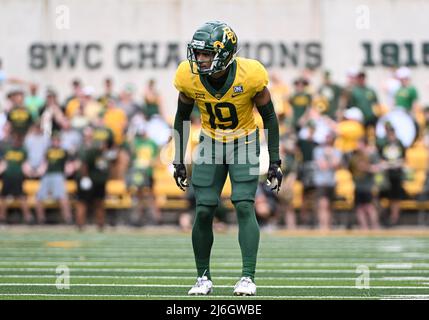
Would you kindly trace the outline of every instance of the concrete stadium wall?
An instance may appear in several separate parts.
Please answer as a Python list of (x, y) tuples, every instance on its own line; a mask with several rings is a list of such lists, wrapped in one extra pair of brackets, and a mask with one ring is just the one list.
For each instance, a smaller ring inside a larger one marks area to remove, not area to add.
[[(103, 78), (113, 76), (117, 91), (129, 82), (138, 88), (137, 94), (140, 99), (143, 86), (149, 78), (156, 78), (160, 89), (165, 97), (165, 105), (170, 114), (174, 114), (177, 93), (171, 83), (178, 60), (186, 58), (186, 46), (196, 28), (206, 21), (216, 19), (228, 22), (238, 35), (243, 55), (260, 59), (271, 71), (276, 70), (288, 82), (305, 68), (315, 69), (314, 78), (316, 86), (322, 70), (330, 68), (336, 81), (345, 81), (345, 71), (350, 67), (364, 67), (368, 72), (370, 84), (380, 90), (389, 72), (389, 65), (396, 63), (409, 65), (413, 71), (413, 80), (420, 92), (422, 103), (429, 103), (429, 37), (427, 33), (429, 29), (429, 1), (425, 0), (284, 0), (221, 0), (215, 1), (189, 0), (91, 0), (0, 0), (0, 56), (7, 74), (41, 83), (43, 88), (49, 84), (54, 85), (63, 99), (69, 92), (70, 80), (77, 76), (100, 92)], [(8, 87), (3, 86), (2, 96)]]

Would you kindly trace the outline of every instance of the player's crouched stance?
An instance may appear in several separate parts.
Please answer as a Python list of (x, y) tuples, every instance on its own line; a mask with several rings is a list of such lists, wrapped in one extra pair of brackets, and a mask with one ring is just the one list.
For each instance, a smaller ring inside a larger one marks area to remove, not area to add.
[(267, 87), (268, 75), (262, 64), (255, 60), (234, 57), (237, 51), (237, 36), (229, 26), (224, 23), (214, 21), (205, 24), (197, 30), (188, 46), (188, 61), (183, 61), (178, 67), (174, 83), (179, 92), (178, 107), (174, 123), (175, 135), (175, 144), (174, 177), (179, 188), (184, 190), (188, 185), (184, 156), (189, 135), (189, 125), (190, 115), (196, 102), (201, 113), (202, 123), (198, 155), (193, 161), (192, 174), (192, 183), (196, 198), (196, 214), (192, 232), (192, 241), (198, 277), (196, 283), (189, 291), (189, 295), (207, 295), (213, 291), (210, 270), (210, 255), (213, 242), (213, 233), (212, 226), (214, 214), (228, 173), (232, 186), (231, 200), (235, 207), (239, 230), (239, 241), (242, 258), (242, 274), (233, 291), (234, 295), (256, 295), (254, 279), (259, 241), (259, 227), (255, 215), (254, 202), (259, 176), (259, 131), (254, 120), (253, 109), (255, 105), (262, 117), (267, 136), (270, 164), (267, 179), (273, 190), (279, 190), (282, 179), (279, 156), (279, 136), (278, 123)]

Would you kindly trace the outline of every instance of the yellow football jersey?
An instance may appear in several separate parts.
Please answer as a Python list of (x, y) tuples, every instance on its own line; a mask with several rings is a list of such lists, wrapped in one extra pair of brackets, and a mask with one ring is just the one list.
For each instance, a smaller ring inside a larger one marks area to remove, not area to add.
[(219, 90), (215, 90), (208, 82), (206, 76), (191, 73), (190, 63), (186, 60), (182, 62), (177, 68), (174, 84), (178, 91), (195, 100), (201, 113), (202, 127), (202, 131), (216, 140), (224, 142), (243, 137), (255, 131), (257, 127), (253, 113), (254, 102), (252, 100), (255, 95), (268, 85), (268, 73), (259, 61), (239, 57), (232, 63), (230, 72), (224, 86)]

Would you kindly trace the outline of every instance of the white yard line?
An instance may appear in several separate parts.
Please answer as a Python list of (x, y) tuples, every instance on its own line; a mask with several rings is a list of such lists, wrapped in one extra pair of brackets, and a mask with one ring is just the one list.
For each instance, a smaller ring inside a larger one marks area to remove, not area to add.
[[(170, 288), (187, 288), (191, 285), (169, 284), (115, 284), (113, 283), (107, 284), (81, 283), (79, 284), (70, 284), (71, 287), (137, 287)], [(258, 285), (258, 288), (275, 289), (353, 289), (360, 290), (355, 286), (301, 286), (293, 285), (289, 286), (285, 285)], [(4, 286), (13, 287), (18, 286), (33, 286), (56, 287), (56, 283), (0, 283), (0, 288)], [(423, 290), (421, 289), (429, 290), (429, 287), (409, 286), (371, 286), (370, 289), (400, 289)], [(214, 288), (231, 288), (234, 286), (232, 285), (215, 285)]]
[[(135, 273), (151, 272), (164, 273), (194, 273), (194, 270), (190, 268), (185, 269), (181, 268), (171, 268), (167, 269), (153, 268), (142, 268), (138, 269), (134, 268), (86, 268), (77, 267), (71, 268), (71, 272), (102, 272)], [(293, 273), (350, 273), (356, 274), (356, 269), (268, 269), (260, 268), (256, 270), (259, 273), (282, 273), (286, 274)], [(429, 269), (413, 269), (399, 270), (387, 269), (385, 270), (371, 270), (371, 274), (400, 273), (418, 273), (429, 274)], [(34, 272), (38, 271), (55, 273), (56, 268), (42, 268), (35, 267), (31, 268), (0, 268), (0, 272), (4, 271), (27, 272)], [(214, 272), (225, 273), (236, 273), (241, 271), (241, 268), (233, 269), (228, 269), (214, 268)]]
[[(194, 280), (196, 276), (119, 276), (97, 275), (72, 275), (72, 278), (81, 279), (138, 279), (143, 280), (147, 279), (186, 280), (190, 279)], [(298, 281), (355, 281), (356, 277), (289, 277), (285, 278), (273, 277), (257, 277), (258, 282), (261, 282), (265, 280)], [(386, 281), (390, 282), (409, 281), (429, 281), (429, 277), (372, 277), (370, 281)], [(43, 278), (56, 279), (58, 275), (25, 275), (11, 274), (9, 275), (0, 275), (0, 279), (11, 279), (15, 278), (22, 279), (32, 279)], [(219, 280), (234, 280), (238, 278), (235, 276), (216, 276), (212, 279)], [(422, 283), (426, 285), (429, 283)]]
[[(70, 266), (157, 266), (167, 262), (169, 266), (194, 266), (194, 263), (175, 263), (170, 260), (164, 260), (161, 262), (121, 262), (117, 261), (95, 262), (81, 262), (77, 261), (61, 262), (69, 265)], [(361, 262), (351, 263), (310, 263), (306, 262), (300, 263), (275, 263), (259, 262), (259, 265), (270, 266), (295, 267), (309, 267), (313, 266), (318, 267), (356, 267), (364, 263)], [(422, 267), (423, 268), (429, 268), (429, 263), (375, 263), (373, 262), (364, 264), (369, 267), (375, 267), (378, 269), (406, 269)], [(12, 262), (0, 261), (0, 265), (46, 266), (57, 266), (60, 261), (16, 261)], [(241, 262), (211, 262), (215, 266), (232, 266), (241, 267)]]
[(383, 300), (400, 300), (404, 299), (413, 300), (429, 300), (429, 295), (384, 295), (380, 298)]
[[(18, 296), (51, 297), (84, 297), (107, 298), (119, 297), (124, 298), (130, 298), (134, 297), (139, 298), (163, 298), (163, 300), (170, 299), (195, 299), (196, 296), (180, 295), (125, 295), (103, 294), (61, 294), (31, 293), (1, 294), (0, 292), (0, 296), (13, 297)], [(356, 296), (288, 296), (255, 296), (237, 297), (230, 295), (211, 295), (204, 297), (203, 296), (204, 300), (216, 299), (229, 298), (234, 300), (253, 299), (278, 299), (282, 300), (287, 299), (318, 299), (322, 300), (329, 299), (376, 299), (380, 297)]]
[(376, 267), (378, 269), (411, 269), (413, 268), (413, 264), (411, 263), (392, 263), (388, 264), (377, 264)]

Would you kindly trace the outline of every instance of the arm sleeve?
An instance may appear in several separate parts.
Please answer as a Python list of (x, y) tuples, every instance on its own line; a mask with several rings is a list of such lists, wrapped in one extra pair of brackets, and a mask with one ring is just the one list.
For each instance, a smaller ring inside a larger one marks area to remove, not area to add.
[(186, 104), (182, 102), (179, 97), (178, 102), (178, 107), (175, 118), (174, 125), (174, 135), (175, 153), (174, 162), (175, 164), (184, 162), (184, 157), (186, 152), (186, 148), (188, 141), (190, 129), (190, 115), (192, 111), (194, 104)]
[(274, 107), (271, 100), (265, 105), (257, 106), (258, 111), (262, 117), (264, 128), (268, 131), (268, 135), (267, 139), (269, 156), (270, 158), (270, 162), (275, 162), (280, 160), (279, 155), (279, 127), (277, 117), (274, 110)]

